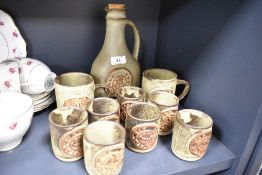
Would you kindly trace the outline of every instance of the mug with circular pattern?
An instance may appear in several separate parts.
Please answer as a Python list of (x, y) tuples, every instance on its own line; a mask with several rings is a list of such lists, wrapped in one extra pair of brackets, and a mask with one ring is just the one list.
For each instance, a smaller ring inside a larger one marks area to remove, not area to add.
[(176, 92), (176, 86), (181, 84), (185, 86), (184, 89), (180, 95), (178, 95), (178, 97), (180, 100), (184, 98), (187, 94), (189, 91), (190, 87), (188, 82), (184, 80), (178, 79), (176, 73), (170, 70), (157, 68), (152, 68), (154, 69), (148, 69), (143, 72), (142, 83), (142, 88), (149, 94), (153, 92), (154, 91), (162, 91), (169, 92), (175, 94)]
[(97, 121), (88, 125), (84, 132), (83, 142), (84, 152), (84, 161), (86, 169), (89, 174), (98, 175), (115, 175), (119, 174), (122, 168), (124, 160), (125, 141), (125, 137), (126, 133), (124, 128), (118, 123), (111, 121)]
[(158, 121), (159, 131), (159, 135), (167, 135), (171, 133), (172, 133), (175, 119), (178, 111), (178, 107), (179, 101), (178, 97), (173, 94), (166, 92), (160, 91), (156, 91), (150, 94), (149, 93), (148, 101), (155, 104), (159, 107), (161, 115), (160, 119)]
[(86, 127), (88, 123), (88, 115), (86, 111), (79, 107), (61, 107), (63, 108), (58, 108), (52, 111), (49, 115), (49, 123), (50, 129), (51, 143), (54, 155), (60, 160), (65, 161), (73, 161), (81, 159), (83, 156), (83, 132)]
[(208, 147), (212, 134), (212, 129), (213, 121), (211, 117), (204, 112), (192, 109), (184, 109), (179, 111), (175, 121), (173, 132), (171, 147), (174, 154), (179, 158), (183, 160), (189, 161), (193, 161), (201, 159), (207, 151)]
[(129, 149), (136, 152), (141, 153), (145, 153), (150, 151), (154, 149), (157, 143), (158, 139), (158, 132), (159, 134), (157, 121), (159, 120), (160, 116), (160, 111), (158, 107), (154, 104), (147, 102), (137, 102), (127, 107), (127, 117), (125, 121), (126, 135), (126, 144)]

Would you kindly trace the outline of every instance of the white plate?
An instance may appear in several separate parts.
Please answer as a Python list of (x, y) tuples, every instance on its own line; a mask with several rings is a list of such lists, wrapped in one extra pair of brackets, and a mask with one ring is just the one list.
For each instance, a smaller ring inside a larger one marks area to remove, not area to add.
[(39, 105), (35, 105), (34, 108), (34, 112), (37, 112), (42, 110), (48, 107), (53, 103), (55, 102), (55, 97), (54, 96), (48, 99), (48, 100), (43, 103)]
[(0, 62), (8, 58), (22, 57), (26, 57), (27, 53), (26, 48), (26, 44), (18, 29), (14, 23), (12, 18), (7, 14), (4, 11), (0, 10), (0, 51), (1, 49), (0, 56)]

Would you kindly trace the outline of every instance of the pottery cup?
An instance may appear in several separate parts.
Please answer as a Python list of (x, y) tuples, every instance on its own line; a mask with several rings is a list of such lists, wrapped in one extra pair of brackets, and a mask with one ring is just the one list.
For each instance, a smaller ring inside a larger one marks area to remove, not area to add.
[(153, 92), (154, 91), (164, 91), (169, 92), (175, 94), (176, 92), (176, 86), (179, 85), (183, 85), (185, 86), (183, 91), (178, 97), (180, 100), (184, 98), (187, 94), (190, 88), (189, 84), (187, 81), (183, 80), (177, 78), (177, 74), (174, 72), (170, 70), (155, 68), (153, 69), (148, 69), (143, 72), (142, 83), (142, 88), (149, 94)]
[(146, 100), (146, 95), (145, 91), (141, 88), (133, 86), (126, 86), (118, 89), (117, 94), (117, 99), (119, 103), (121, 106), (120, 115), (120, 119), (123, 124), (127, 115), (127, 107), (132, 104), (138, 102), (142, 102)]
[(209, 116), (203, 112), (197, 110), (191, 109), (185, 109), (179, 111), (175, 121), (171, 146), (173, 153), (179, 158), (183, 160), (189, 161), (193, 161), (198, 160), (203, 157), (207, 150), (212, 134), (212, 128), (213, 122), (210, 116)]
[(52, 111), (49, 115), (49, 121), (51, 141), (53, 152), (56, 157), (60, 160), (65, 161), (74, 161), (79, 159), (83, 157), (83, 132), (86, 127), (88, 123), (87, 115), (88, 116), (86, 111), (79, 107), (61, 107), (63, 108), (58, 108)]
[(107, 97), (100, 97), (92, 100), (91, 104), (89, 105), (87, 109), (89, 116), (89, 121), (90, 123), (101, 120), (107, 120), (114, 121), (119, 123), (120, 119), (120, 107), (119, 103), (115, 99)]
[(156, 104), (159, 107), (161, 115), (160, 119), (158, 120), (159, 134), (160, 135), (167, 135), (171, 133), (172, 133), (175, 119), (178, 111), (178, 107), (179, 101), (178, 97), (173, 94), (166, 92), (160, 91), (156, 91), (149, 94), (148, 100), (152, 103)]
[(154, 104), (146, 102), (137, 102), (127, 107), (127, 117), (125, 121), (126, 135), (126, 144), (129, 149), (136, 152), (141, 153), (145, 153), (150, 151), (154, 149), (157, 143), (158, 139), (158, 125), (157, 123), (160, 117), (160, 111), (158, 107)]
[(84, 141), (84, 160), (86, 169), (89, 174), (96, 175), (114, 175), (119, 174), (122, 168), (123, 163), (124, 159), (125, 139), (125, 135), (126, 133), (124, 128), (119, 124), (115, 122), (111, 121), (98, 121), (88, 125), (84, 132), (83, 143)]
[(86, 110), (92, 99), (94, 99), (94, 88), (95, 90), (94, 79), (89, 74), (78, 72), (69, 72), (71, 73), (66, 73), (59, 76), (55, 78), (55, 93), (57, 105), (57, 107), (68, 106), (77, 106), (82, 108)]
[(19, 65), (19, 71), (21, 87), (22, 92), (28, 94), (38, 94), (51, 91), (54, 89), (54, 80), (56, 76), (56, 74), (50, 70), (50, 69), (47, 65), (40, 61), (35, 59), (27, 58), (17, 58)]
[(5, 61), (0, 63), (0, 92), (5, 92), (9, 91), (16, 92), (21, 92), (20, 84), (19, 73), (18, 63), (15, 61), (9, 60), (5, 60)]

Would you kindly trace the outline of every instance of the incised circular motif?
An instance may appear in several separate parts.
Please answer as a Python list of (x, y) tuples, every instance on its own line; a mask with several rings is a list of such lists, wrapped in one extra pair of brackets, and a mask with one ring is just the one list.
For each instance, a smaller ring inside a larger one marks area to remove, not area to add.
[(117, 90), (121, 87), (127, 86), (131, 85), (131, 78), (132, 78), (130, 73), (127, 69), (123, 68), (114, 68), (109, 74), (107, 79), (106, 80), (106, 85), (105, 83), (106, 89), (106, 91), (110, 97), (116, 97), (117, 95)]
[(197, 156), (202, 157), (205, 153), (208, 147), (208, 145), (210, 141), (211, 135), (212, 137), (212, 132), (211, 130), (207, 130), (207, 131), (200, 132), (200, 133), (195, 136), (194, 136), (189, 145), (189, 149), (192, 154)]
[(86, 109), (89, 103), (90, 103), (90, 99), (87, 97), (82, 97), (78, 98), (71, 98), (67, 99), (64, 101), (64, 105), (62, 105), (66, 107), (71, 106), (75, 106), (80, 107), (84, 109)]
[(130, 136), (131, 141), (137, 149), (146, 150), (152, 148), (156, 145), (158, 137), (158, 128), (157, 124), (153, 123), (146, 123), (142, 124), (139, 124), (135, 126), (131, 129)]
[(59, 142), (60, 150), (66, 155), (73, 158), (81, 157), (83, 154), (83, 132), (85, 128), (85, 126), (80, 126), (68, 132), (67, 132), (61, 137)]
[(175, 108), (172, 108), (166, 109), (162, 111), (161, 112), (161, 117), (158, 122), (159, 124), (159, 128), (160, 132), (166, 133), (173, 129), (174, 125), (174, 121), (176, 117), (177, 109), (178, 108), (173, 109)]
[(121, 167), (123, 162), (124, 156), (124, 146), (122, 145), (114, 145), (112, 146), (104, 147), (95, 154), (94, 158), (95, 166), (96, 170), (102, 174), (108, 175), (117, 174)]

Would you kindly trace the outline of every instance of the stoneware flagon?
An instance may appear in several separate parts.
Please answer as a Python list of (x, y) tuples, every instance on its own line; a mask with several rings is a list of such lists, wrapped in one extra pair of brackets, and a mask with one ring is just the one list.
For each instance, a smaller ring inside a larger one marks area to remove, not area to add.
[[(109, 4), (106, 8), (107, 15), (106, 16), (106, 33), (104, 43), (102, 48), (100, 52), (92, 64), (91, 73), (95, 81), (96, 86), (95, 97), (102, 96), (116, 97), (117, 91), (120, 87), (127, 86), (131, 85), (138, 86), (140, 82), (140, 66), (138, 62), (138, 56), (140, 41), (139, 33), (133, 22), (126, 18), (126, 7), (122, 4)], [(133, 28), (135, 38), (133, 54), (128, 50), (125, 38), (125, 26), (129, 26)]]

